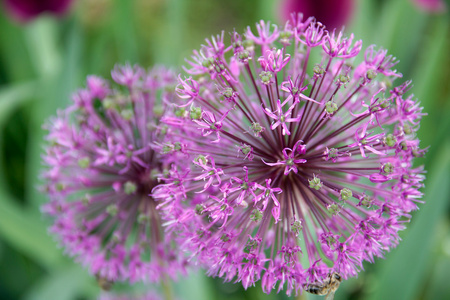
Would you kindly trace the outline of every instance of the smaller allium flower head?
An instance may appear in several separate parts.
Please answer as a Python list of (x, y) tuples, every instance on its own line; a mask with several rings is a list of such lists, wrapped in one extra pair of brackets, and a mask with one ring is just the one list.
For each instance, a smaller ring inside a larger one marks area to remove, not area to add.
[(73, 0), (4, 0), (4, 6), (11, 14), (15, 18), (20, 21), (24, 22), (32, 20), (38, 16), (43, 13), (48, 13), (60, 16), (67, 12)]
[(372, 262), (398, 244), (398, 231), (404, 229), (421, 195), (423, 168), (413, 168), (413, 158), (422, 154), (416, 134), (423, 114), (418, 102), (408, 92), (411, 82), (394, 85), (394, 81), (402, 76), (393, 69), (398, 62), (384, 50), (369, 45), (357, 64), (355, 57), (361, 52), (361, 42), (336, 31), (328, 32), (323, 25), (311, 18), (304, 20), (298, 14), (282, 28), (262, 21), (256, 25), (256, 32), (250, 28), (243, 34), (231, 33), (231, 46), (224, 42), (224, 34), (206, 40), (200, 51), (195, 51), (185, 70), (188, 75), (180, 75), (177, 89), (178, 99), (172, 116), (166, 115), (162, 121), (169, 126), (167, 142), (181, 144), (189, 158), (172, 166), (161, 185), (154, 188), (153, 195), (159, 200), (169, 231), (177, 232), (180, 246), (189, 249), (208, 270), (207, 274), (241, 282), (246, 288), (260, 281), (265, 292), (286, 289), (287, 294), (322, 284), (331, 278), (347, 278), (355, 276), (363, 267), (363, 261)]
[(166, 130), (159, 120), (174, 96), (175, 78), (173, 72), (164, 68), (155, 68), (148, 72), (138, 66), (115, 66), (111, 74), (116, 85), (96, 76), (88, 76), (86, 88), (78, 91), (73, 97), (74, 104), (49, 120), (45, 127), (48, 131), (43, 159), (46, 169), (43, 176), (46, 181), (45, 189), (51, 201), (42, 209), (55, 220), (50, 230), (55, 235), (68, 254), (84, 265), (107, 287), (109, 282), (120, 281), (155, 281), (175, 276), (178, 270), (182, 270), (186, 261), (178, 255), (170, 236), (164, 235), (154, 199), (149, 195), (153, 187), (158, 184), (157, 177), (168, 166), (171, 158), (160, 154), (181, 151), (180, 144), (160, 144)]
[(280, 0), (281, 16), (283, 20), (289, 20), (292, 13), (301, 13), (306, 17), (314, 17), (328, 27), (330, 30), (335, 28), (340, 29), (349, 22), (354, 10), (355, 0)]

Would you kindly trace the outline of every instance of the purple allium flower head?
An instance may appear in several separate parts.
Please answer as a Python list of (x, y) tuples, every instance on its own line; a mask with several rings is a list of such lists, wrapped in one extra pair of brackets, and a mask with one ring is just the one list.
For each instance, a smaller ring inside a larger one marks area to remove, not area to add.
[(307, 17), (314, 16), (330, 29), (336, 28), (340, 29), (343, 26), (347, 24), (353, 12), (355, 4), (353, 0), (279, 0), (282, 2), (280, 6), (281, 10), (280, 12), (283, 20), (289, 20), (291, 13), (301, 13)]
[(184, 151), (181, 144), (161, 143), (166, 130), (160, 123), (160, 118), (175, 95), (176, 78), (173, 72), (159, 66), (148, 72), (138, 66), (115, 66), (111, 74), (116, 84), (96, 76), (88, 76), (86, 88), (78, 91), (73, 97), (74, 104), (49, 120), (45, 127), (49, 131), (43, 159), (46, 169), (43, 176), (46, 181), (45, 190), (52, 200), (42, 209), (55, 220), (50, 230), (55, 235), (68, 254), (75, 257), (102, 281), (156, 281), (170, 276), (174, 277), (178, 270), (183, 270), (186, 261), (178, 254), (168, 235), (164, 235), (160, 217), (156, 209), (156, 203), (150, 195), (152, 188), (158, 184), (157, 178), (170, 164), (172, 157), (164, 154)]
[[(214, 37), (189, 59), (185, 77), (180, 75), (173, 115), (166, 115), (162, 121), (169, 126), (167, 138), (170, 143), (181, 143), (188, 158), (172, 165), (170, 172), (160, 179), (165, 183), (154, 188), (153, 195), (160, 203), (169, 232), (177, 232), (180, 246), (191, 251), (208, 270), (207, 274), (241, 282), (246, 289), (260, 279), (264, 292), (285, 289), (288, 294), (325, 280), (335, 273), (345, 279), (355, 276), (363, 267), (363, 261), (372, 262), (398, 244), (398, 231), (404, 229), (421, 196), (423, 169), (413, 167), (413, 158), (423, 154), (416, 135), (423, 112), (418, 102), (407, 93), (412, 83), (393, 84), (402, 75), (392, 69), (398, 62), (384, 50), (369, 46), (356, 64), (362, 41), (353, 41), (353, 35), (346, 37), (340, 32), (329, 32), (312, 18), (303, 21), (301, 15), (296, 15), (282, 28), (261, 21), (257, 26), (257, 34), (250, 29), (242, 35), (231, 33), (231, 50), (220, 36)], [(210, 44), (221, 45), (215, 49)]]
[(59, 16), (65, 13), (69, 9), (71, 4), (74, 0), (5, 0), (4, 3), (5, 8), (18, 20), (24, 22), (29, 21), (35, 18), (39, 15), (46, 12)]

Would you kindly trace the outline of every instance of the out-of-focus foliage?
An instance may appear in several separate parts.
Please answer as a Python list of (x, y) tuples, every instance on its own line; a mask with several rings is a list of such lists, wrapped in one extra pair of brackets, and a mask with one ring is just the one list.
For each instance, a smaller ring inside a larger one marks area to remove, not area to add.
[[(0, 299), (95, 299), (99, 291), (96, 281), (83, 269), (66, 258), (46, 231), (47, 222), (40, 214), (40, 206), (47, 198), (38, 191), (41, 148), (43, 133), (41, 126), (44, 120), (69, 102), (71, 92), (81, 85), (87, 74), (96, 74), (107, 77), (114, 64), (129, 62), (147, 66), (162, 63), (172, 66), (181, 65), (186, 57), (203, 42), (204, 38), (224, 31), (241, 30), (262, 18), (276, 21), (279, 15), (276, 0), (252, 1), (230, 0), (77, 0), (69, 14), (59, 20), (46, 15), (26, 24), (15, 23), (2, 11), (0, 15), (0, 267)], [(368, 46), (373, 43), (388, 49), (390, 53), (400, 59), (398, 70), (405, 75), (402, 80), (413, 79), (413, 92), (421, 101), (428, 116), (424, 118), (419, 133), (422, 148), (431, 144), (428, 154), (421, 161), (428, 171), (424, 198), (426, 202), (414, 215), (407, 229), (402, 234), (403, 240), (397, 248), (373, 265), (368, 264), (358, 278), (342, 283), (334, 299), (450, 299), (450, 286), (447, 279), (450, 266), (450, 134), (450, 55), (450, 17), (448, 13), (432, 14), (419, 10), (410, 0), (359, 0), (352, 23), (347, 26), (347, 32), (352, 32)], [(264, 295), (259, 287), (243, 290), (239, 284), (225, 283), (208, 277), (199, 271), (171, 285), (179, 299), (287, 299), (281, 294)], [(298, 299), (319, 299), (319, 297), (304, 294)], [(131, 288), (119, 284), (115, 289), (125, 291)], [(145, 290), (146, 286), (136, 285), (132, 290)]]

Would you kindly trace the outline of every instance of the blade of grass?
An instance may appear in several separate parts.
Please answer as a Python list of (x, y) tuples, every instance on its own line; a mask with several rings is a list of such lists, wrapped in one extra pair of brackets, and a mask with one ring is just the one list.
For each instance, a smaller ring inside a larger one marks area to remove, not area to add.
[(25, 35), (29, 56), (39, 77), (45, 77), (56, 73), (61, 66), (61, 59), (60, 50), (57, 44), (57, 24), (55, 20), (51, 18), (47, 18), (43, 17), (38, 19), (25, 27)]
[(29, 257), (45, 268), (50, 269), (54, 267), (60, 263), (62, 259), (62, 255), (48, 234), (45, 227), (40, 218), (28, 213), (15, 204), (17, 202), (2, 190), (0, 190), (0, 235), (2, 239), (8, 243), (18, 251)]
[(88, 299), (94, 299), (99, 289), (92, 283), (96, 282), (79, 266), (71, 263), (61, 268), (59, 268), (43, 278), (27, 291), (27, 293), (23, 298), (23, 300), (45, 300), (49, 299), (68, 300), (78, 299), (82, 296)]
[(153, 51), (155, 54), (155, 59), (156, 63), (161, 63), (171, 67), (183, 62), (181, 55), (185, 39), (187, 33), (185, 29), (187, 25), (186, 14), (186, 6), (189, 1), (181, 0), (168, 0), (166, 3), (166, 15), (161, 27), (161, 29), (156, 36), (157, 40), (152, 47)]
[(115, 0), (114, 3), (115, 12), (114, 13), (114, 17), (115, 21), (113, 22), (115, 38), (116, 38), (116, 44), (118, 52), (118, 56), (121, 63), (129, 62), (133, 63), (137, 62), (138, 56), (138, 49), (137, 40), (134, 28), (134, 19), (133, 15), (132, 8), (134, 1), (124, 0)]
[(10, 114), (21, 105), (32, 99), (37, 87), (36, 82), (26, 82), (3, 87), (0, 90), (0, 128), (2, 128), (7, 119), (8, 115)]
[[(32, 119), (29, 125), (30, 131), (27, 150), (27, 157), (26, 200), (31, 205), (30, 210), (37, 212), (40, 205), (46, 201), (46, 196), (36, 191), (40, 183), (39, 176), (41, 168), (41, 160), (40, 156), (42, 151), (43, 139), (45, 133), (42, 128), (42, 125), (49, 116), (55, 114), (57, 109), (62, 109), (66, 107), (70, 100), (70, 95), (80, 83), (80, 77), (82, 65), (81, 53), (83, 37), (78, 20), (73, 20), (69, 25), (68, 33), (65, 40), (66, 45), (63, 49), (63, 56), (61, 66), (54, 75), (47, 76), (45, 72), (41, 70), (42, 75), (40, 83), (40, 89), (37, 95), (38, 100), (33, 108), (33, 112)], [(34, 46), (45, 48), (46, 46), (37, 44)]]
[(448, 200), (450, 196), (450, 187), (447, 180), (450, 176), (450, 143), (447, 139), (447, 143), (440, 149), (435, 158), (428, 174), (426, 194), (424, 198), (426, 203), (421, 206), (421, 210), (414, 217), (410, 228), (400, 245), (388, 255), (386, 261), (382, 264), (376, 277), (379, 279), (378, 289), (368, 298), (369, 300), (386, 299), (408, 300), (418, 298), (417, 294), (421, 287), (421, 277), (424, 273), (430, 258), (431, 249), (433, 244), (433, 233), (440, 220), (444, 217), (448, 204)]
[(427, 163), (435, 157), (435, 153), (448, 135), (448, 127), (450, 102), (450, 92), (448, 89), (448, 67), (450, 60), (448, 53), (450, 46), (450, 25), (448, 19), (444, 17), (437, 17), (432, 20), (430, 28), (430, 34), (424, 41), (420, 50), (421, 56), (415, 65), (414, 76), (413, 74), (414, 93), (424, 107), (424, 112), (429, 114), (421, 120), (421, 127), (418, 133), (421, 143), (421, 147), (431, 146), (427, 155), (423, 160)]
[(258, 4), (259, 18), (266, 21), (269, 20), (275, 22), (280, 19), (279, 18), (279, 14), (280, 15), (278, 7), (281, 5), (276, 1), (272, 0), (262, 0), (258, 2)]
[(28, 80), (34, 77), (34, 70), (29, 59), (27, 49), (24, 38), (24, 33), (21, 27), (15, 24), (7, 17), (7, 14), (0, 12), (0, 26), (1, 30), (0, 39), (0, 52), (1, 62), (0, 81), (0, 85), (4, 84), (4, 82), (15, 82), (23, 80)]
[(185, 277), (178, 282), (174, 284), (175, 290), (175, 295), (182, 295), (185, 300), (211, 299), (215, 299), (215, 293), (211, 285), (203, 271), (191, 271), (189, 276)]

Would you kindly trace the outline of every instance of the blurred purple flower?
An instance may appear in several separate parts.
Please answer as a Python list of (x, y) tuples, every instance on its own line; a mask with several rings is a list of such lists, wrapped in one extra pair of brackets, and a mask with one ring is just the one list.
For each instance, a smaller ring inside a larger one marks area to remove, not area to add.
[(180, 76), (173, 116), (167, 113), (162, 120), (168, 127), (167, 142), (182, 144), (188, 157), (182, 161), (175, 161), (171, 170), (153, 190), (153, 196), (158, 199), (169, 232), (176, 232), (179, 247), (189, 250), (208, 271), (208, 275), (221, 277), (228, 281), (241, 282), (246, 289), (260, 280), (264, 292), (285, 289), (288, 295), (304, 289), (309, 290), (329, 279), (354, 277), (363, 269), (363, 261), (373, 262), (399, 243), (399, 230), (404, 229), (420, 200), (423, 177), (423, 167), (413, 167), (414, 157), (423, 155), (416, 132), (424, 114), (417, 100), (409, 92), (411, 81), (397, 85), (393, 82), (403, 76), (395, 70), (396, 59), (384, 50), (369, 46), (361, 59), (355, 59), (362, 47), (362, 42), (336, 31), (329, 32), (313, 18), (295, 17), (282, 28), (262, 21), (256, 25), (256, 32), (249, 27), (243, 35), (231, 33), (231, 44), (224, 42), (223, 34), (211, 38), (187, 61), (186, 76)]
[(43, 13), (48, 13), (53, 14), (59, 16), (63, 15), (69, 9), (71, 4), (74, 0), (4, 0), (4, 5), (6, 10), (10, 12), (13, 17), (19, 21), (24, 22), (32, 20), (38, 16)]
[(160, 217), (156, 209), (156, 203), (150, 195), (151, 189), (159, 183), (157, 179), (172, 161), (170, 156), (161, 154), (181, 152), (182, 148), (180, 144), (158, 143), (164, 137), (166, 129), (158, 121), (175, 94), (174, 89), (176, 78), (172, 71), (162, 68), (155, 68), (148, 72), (138, 66), (115, 66), (111, 74), (116, 85), (96, 76), (88, 76), (86, 89), (80, 89), (73, 97), (74, 104), (50, 119), (45, 126), (48, 132), (43, 160), (46, 169), (42, 175), (46, 182), (44, 189), (51, 201), (43, 207), (43, 211), (52, 217), (54, 222), (50, 230), (69, 254), (88, 268), (90, 272), (98, 278), (100, 285), (106, 287), (113, 281), (157, 281), (176, 276), (178, 271), (183, 271), (186, 261), (178, 252), (170, 237), (164, 234)]
[(281, 9), (281, 15), (283, 20), (286, 21), (290, 19), (291, 13), (302, 13), (304, 17), (314, 17), (331, 30), (335, 28), (339, 29), (343, 26), (347, 24), (351, 17), (354, 9), (355, 0), (282, 0)]
[(425, 11), (433, 13), (441, 13), (445, 12), (447, 8), (446, 3), (442, 0), (412, 0), (416, 6)]

